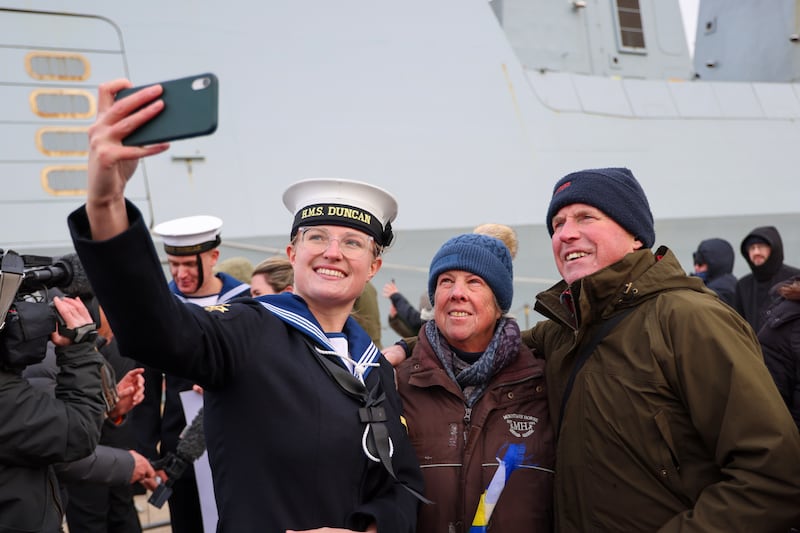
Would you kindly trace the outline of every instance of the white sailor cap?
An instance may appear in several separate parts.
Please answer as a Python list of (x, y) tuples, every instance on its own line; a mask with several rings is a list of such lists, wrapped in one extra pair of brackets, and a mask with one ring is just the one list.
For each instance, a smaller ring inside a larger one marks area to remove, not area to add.
[(161, 223), (153, 228), (153, 232), (163, 238), (164, 248), (168, 254), (179, 256), (195, 255), (216, 248), (221, 243), (220, 232), (223, 223), (221, 219), (213, 216), (200, 215), (175, 219)]
[(319, 178), (300, 181), (290, 186), (283, 194), (283, 201), (288, 210), (295, 215), (290, 236), (292, 240), (299, 227), (321, 225), (336, 225), (354, 228), (371, 235), (379, 246), (388, 246), (393, 240), (391, 223), (396, 218), (398, 209), (397, 201), (392, 194), (381, 188), (362, 182), (332, 178)]

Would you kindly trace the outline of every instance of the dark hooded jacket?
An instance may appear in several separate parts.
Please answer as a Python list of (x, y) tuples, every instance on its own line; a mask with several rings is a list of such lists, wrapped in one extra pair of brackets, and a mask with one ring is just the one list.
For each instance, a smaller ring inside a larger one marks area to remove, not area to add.
[(90, 342), (55, 348), (56, 362), (60, 369), (55, 378), (55, 393), (51, 394), (30, 384), (17, 369), (0, 368), (0, 533), (20, 533), (29, 532), (50, 533), (61, 532), (64, 507), (53, 465), (58, 462), (75, 461), (92, 453), (99, 440), (105, 407), (101, 383), (101, 369), (103, 359)]
[[(565, 407), (557, 445), (555, 490), (556, 530), (562, 533), (623, 531), (696, 532), (749, 531), (784, 533), (800, 520), (800, 437), (764, 363), (754, 332), (736, 312), (713, 296), (700, 280), (686, 275), (672, 252), (662, 246), (655, 254), (643, 249), (568, 286), (564, 281), (537, 296), (536, 310), (550, 318), (522, 335), (524, 340), (546, 355), (546, 374), (552, 420), (558, 420), (562, 399), (578, 350), (593, 337), (602, 321), (630, 308), (634, 308), (592, 351), (577, 377)], [(574, 315), (560, 300), (568, 287), (572, 294)]]
[[(774, 300), (765, 312), (766, 319), (764, 325), (758, 333), (758, 338), (761, 344), (765, 362), (796, 424), (800, 429), (800, 295), (795, 293), (789, 294), (784, 298), (775, 290)], [(800, 276), (796, 276), (784, 283), (800, 282)]]
[(704, 281), (707, 287), (714, 291), (726, 304), (734, 306), (737, 280), (733, 273), (735, 254), (732, 245), (727, 241), (718, 237), (701, 241), (694, 255), (694, 264), (706, 264), (708, 268), (704, 276), (700, 276)]
[[(777, 229), (772, 226), (757, 227), (749, 233), (743, 240), (741, 244), (741, 252), (752, 272), (744, 276), (737, 281), (735, 308), (750, 324), (757, 333), (764, 323), (764, 310), (769, 301), (769, 290), (778, 283), (800, 273), (800, 269), (784, 264), (784, 254), (782, 240)], [(761, 266), (756, 266), (751, 262), (746, 245), (752, 237), (763, 240), (771, 247), (769, 258)]]
[[(422, 318), (421, 312), (414, 307), (403, 294), (396, 292), (389, 297), (396, 310), (396, 314), (389, 317), (389, 324), (397, 333), (403, 337), (411, 337), (415, 336), (426, 320)], [(422, 296), (427, 298), (427, 295)]]

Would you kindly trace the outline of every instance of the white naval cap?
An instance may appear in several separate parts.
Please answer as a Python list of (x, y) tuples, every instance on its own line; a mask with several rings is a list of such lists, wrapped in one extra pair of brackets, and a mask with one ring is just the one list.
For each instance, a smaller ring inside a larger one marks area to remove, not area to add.
[(159, 224), (153, 228), (153, 232), (162, 237), (165, 251), (169, 254), (178, 256), (195, 255), (216, 248), (221, 243), (220, 232), (223, 223), (221, 219), (217, 217), (204, 215), (199, 215), (170, 220)]
[(288, 210), (295, 215), (290, 237), (293, 238), (299, 227), (321, 225), (338, 225), (358, 229), (372, 236), (379, 246), (389, 246), (394, 237), (390, 223), (396, 218), (398, 210), (397, 202), (393, 195), (384, 189), (362, 182), (333, 178), (317, 178), (300, 181), (290, 186), (283, 194), (283, 201)]

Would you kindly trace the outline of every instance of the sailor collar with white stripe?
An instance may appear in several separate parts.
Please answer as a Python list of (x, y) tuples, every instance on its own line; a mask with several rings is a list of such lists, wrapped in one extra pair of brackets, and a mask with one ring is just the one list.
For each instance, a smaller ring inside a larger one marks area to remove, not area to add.
[[(260, 304), (280, 319), (302, 333), (313, 341), (317, 350), (322, 354), (334, 356), (339, 360), (341, 356), (301, 297), (291, 293), (280, 293), (282, 294), (267, 295), (257, 298)], [(343, 328), (342, 332), (348, 343), (353, 374), (363, 382), (373, 367), (378, 366), (378, 360), (381, 353), (364, 330), (352, 317), (348, 317)], [(339, 361), (343, 366), (349, 369), (346, 363)]]

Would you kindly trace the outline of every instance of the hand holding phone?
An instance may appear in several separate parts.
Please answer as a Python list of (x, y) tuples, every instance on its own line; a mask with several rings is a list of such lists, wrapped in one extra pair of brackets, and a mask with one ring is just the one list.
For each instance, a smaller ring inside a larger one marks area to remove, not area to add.
[[(183, 78), (159, 82), (163, 89), (161, 97), (164, 103), (164, 109), (152, 119), (135, 130), (122, 140), (122, 144), (128, 146), (143, 146), (211, 134), (216, 130), (218, 118), (218, 78), (211, 72)], [(116, 101), (145, 87), (139, 86), (133, 88), (121, 90), (115, 96)]]

